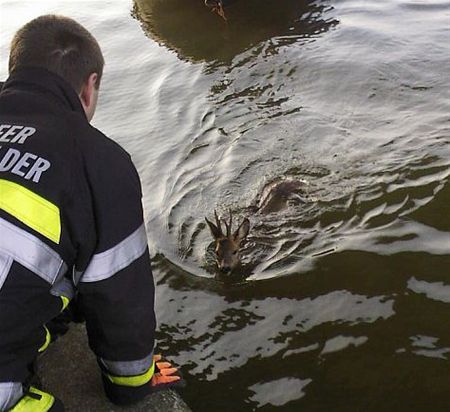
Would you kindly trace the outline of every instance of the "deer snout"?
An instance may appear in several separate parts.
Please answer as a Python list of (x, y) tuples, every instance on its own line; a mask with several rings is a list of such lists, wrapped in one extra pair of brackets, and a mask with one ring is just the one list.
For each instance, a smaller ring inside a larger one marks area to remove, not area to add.
[(216, 258), (218, 267), (220, 271), (227, 274), (233, 271), (240, 263), (240, 259), (239, 254), (237, 249), (237, 245), (232, 244), (227, 240), (222, 241), (224, 242), (219, 243), (216, 252)]
[(232, 267), (230, 265), (224, 264), (220, 264), (219, 266), (220, 270), (224, 273), (228, 273), (227, 274), (231, 272), (232, 271)]

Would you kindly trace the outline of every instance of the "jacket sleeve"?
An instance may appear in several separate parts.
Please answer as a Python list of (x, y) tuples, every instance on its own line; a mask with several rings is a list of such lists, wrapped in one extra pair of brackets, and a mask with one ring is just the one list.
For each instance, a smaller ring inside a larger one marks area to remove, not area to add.
[(152, 274), (141, 200), (141, 190), (139, 178), (128, 154), (112, 142), (104, 140), (104, 146), (98, 149), (94, 143), (85, 161), (85, 174), (88, 180), (96, 241), (96, 246), (85, 268), (76, 268), (78, 277), (79, 307), (85, 317), (90, 346), (96, 355), (102, 372), (102, 377), (106, 394), (115, 403), (124, 404), (136, 401), (148, 394), (154, 367), (153, 360), (154, 333), (156, 325), (154, 310), (154, 283)]

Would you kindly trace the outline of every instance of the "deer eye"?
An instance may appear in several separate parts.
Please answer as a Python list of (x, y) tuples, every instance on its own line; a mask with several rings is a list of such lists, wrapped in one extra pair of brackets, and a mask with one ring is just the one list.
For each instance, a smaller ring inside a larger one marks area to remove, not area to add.
[(232, 253), (233, 255), (237, 255), (238, 253), (237, 249), (236, 251), (233, 251)]

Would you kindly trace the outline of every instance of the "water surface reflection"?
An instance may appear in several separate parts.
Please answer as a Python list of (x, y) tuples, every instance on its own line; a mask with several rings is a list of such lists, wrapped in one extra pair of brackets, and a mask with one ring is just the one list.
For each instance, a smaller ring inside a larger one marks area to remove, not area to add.
[(322, 14), (330, 8), (329, 4), (318, 1), (299, 0), (243, 0), (232, 3), (226, 10), (227, 22), (222, 21), (205, 7), (202, 0), (134, 0), (133, 16), (141, 22), (143, 29), (149, 37), (170, 49), (175, 50), (180, 58), (191, 60), (195, 62), (202, 61), (221, 63), (231, 62), (234, 57), (246, 50), (268, 40), (272, 43), (272, 53), (279, 47), (297, 42), (309, 41), (337, 24), (337, 20), (324, 18)]

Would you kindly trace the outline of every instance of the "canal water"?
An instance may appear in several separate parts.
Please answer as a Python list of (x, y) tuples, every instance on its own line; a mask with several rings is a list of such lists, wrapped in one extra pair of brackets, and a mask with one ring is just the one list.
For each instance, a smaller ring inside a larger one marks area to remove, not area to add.
[[(6, 78), (8, 49), (12, 35), (23, 23), (43, 13), (60, 13), (77, 19), (98, 38), (107, 61), (98, 110), (93, 123), (130, 152), (141, 175), (146, 222), (157, 287), (158, 347), (181, 368), (189, 386), (181, 394), (195, 412), (297, 411), (346, 412), (441, 412), (450, 411), (450, 2), (445, 0), (237, 0), (226, 9), (227, 22), (205, 9), (202, 0), (19, 1), (1, 0), (0, 76)], [(217, 276), (212, 249), (212, 239), (204, 220), (216, 211), (225, 216), (230, 208), (236, 222), (249, 217), (252, 227), (242, 253), (243, 265), (232, 278)], [(252, 207), (266, 185), (281, 178), (304, 181), (304, 192), (283, 211), (260, 215)]]

